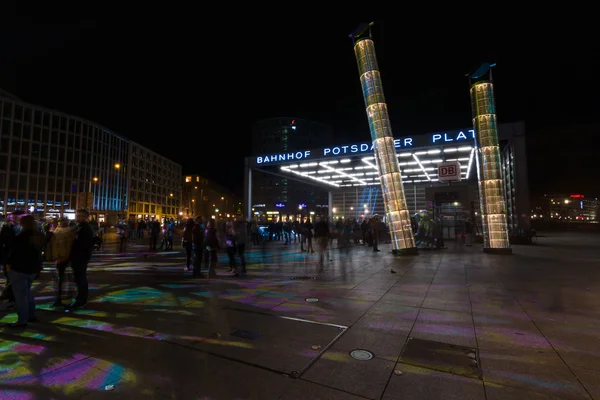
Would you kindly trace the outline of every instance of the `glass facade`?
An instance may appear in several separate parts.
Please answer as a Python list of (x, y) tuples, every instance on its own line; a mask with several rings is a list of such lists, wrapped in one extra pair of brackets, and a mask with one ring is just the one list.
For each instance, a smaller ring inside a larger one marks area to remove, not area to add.
[[(162, 183), (156, 183), (155, 191), (148, 199), (148, 204), (163, 205), (163, 199), (158, 194), (167, 191), (173, 192), (175, 198), (168, 203), (174, 204), (180, 197), (181, 187), (180, 181), (181, 171), (180, 166), (92, 122), (76, 117), (32, 105), (11, 97), (0, 97), (0, 213), (5, 214), (17, 209), (25, 210), (42, 217), (62, 217), (73, 218), (76, 208), (88, 208), (93, 215), (108, 221), (125, 217), (130, 206), (129, 182), (133, 182), (132, 175), (142, 175), (138, 167), (130, 167), (132, 160), (138, 160), (134, 154), (142, 153), (162, 164), (169, 172), (158, 172), (151, 174), (152, 168), (148, 171), (149, 180)], [(169, 215), (175, 215), (178, 210), (173, 209)]]
[(158, 219), (169, 218), (177, 219), (180, 215), (181, 210), (182, 186), (181, 182), (182, 172), (182, 166), (136, 143), (132, 143), (131, 160), (131, 170), (129, 188), (129, 216), (138, 219), (147, 219), (153, 217)]
[(394, 140), (377, 63), (374, 43), (371, 39), (367, 38), (356, 42), (354, 48), (359, 70), (360, 77), (374, 150), (377, 169), (380, 178), (381, 188), (387, 223), (391, 238), (393, 251), (404, 252), (416, 249), (410, 218), (410, 214), (406, 202), (401, 173), (397, 158)]
[(473, 123), (476, 134), (476, 155), (479, 185), (480, 203), (484, 244), (484, 249), (510, 249), (507, 221), (508, 216), (506, 206), (503, 173), (497, 129), (493, 84), (489, 81), (481, 81), (473, 84), (470, 91), (473, 117)]
[[(259, 121), (254, 124), (252, 136), (252, 153), (258, 155), (266, 155), (282, 153), (331, 145), (332, 141), (332, 128), (327, 125), (305, 119), (290, 117), (276, 117)], [(327, 191), (318, 189), (311, 185), (293, 183), (285, 177), (265, 174), (258, 171), (253, 175), (253, 204), (266, 204), (270, 211), (280, 211), (294, 214), (298, 209), (298, 204), (313, 205), (327, 203)], [(285, 204), (284, 208), (275, 208), (275, 204)]]

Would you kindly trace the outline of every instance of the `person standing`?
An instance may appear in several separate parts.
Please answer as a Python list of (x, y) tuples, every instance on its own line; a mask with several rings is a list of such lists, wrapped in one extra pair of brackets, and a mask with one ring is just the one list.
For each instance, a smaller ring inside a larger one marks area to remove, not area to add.
[(373, 238), (373, 252), (379, 252), (378, 245), (381, 227), (381, 223), (378, 215), (374, 215), (372, 219), (369, 222), (369, 228), (372, 232)]
[(185, 270), (190, 271), (192, 267), (193, 243), (193, 231), (195, 223), (193, 219), (188, 218), (185, 225), (183, 233), (182, 242), (182, 246), (185, 250), (186, 254), (186, 266)]
[(35, 313), (35, 301), (31, 289), (32, 284), (36, 276), (42, 269), (42, 252), (45, 238), (43, 234), (39, 232), (37, 224), (33, 216), (27, 215), (20, 218), (21, 232), (15, 236), (11, 252), (8, 258), (6, 267), (9, 275), (15, 298), (15, 306), (18, 317), (17, 321), (8, 326), (14, 328), (25, 327), (31, 322), (38, 322)]
[(70, 259), (74, 275), (74, 279), (77, 287), (77, 294), (76, 299), (66, 308), (73, 309), (86, 306), (88, 298), (88, 289), (87, 268), (92, 255), (93, 239), (93, 232), (88, 222), (89, 212), (84, 209), (79, 209), (76, 215), (77, 224), (71, 250)]
[(259, 232), (258, 225), (256, 221), (252, 221), (250, 229), (251, 233), (252, 243), (257, 246), (260, 244), (259, 239)]
[(0, 305), (0, 310), (9, 310), (14, 308), (15, 304), (15, 300), (12, 286), (10, 282), (10, 277), (6, 267), (9, 255), (10, 255), (14, 239), (17, 232), (16, 219), (18, 214), (18, 210), (8, 215), (7, 220), (2, 224), (2, 228), (0, 230), (0, 263), (3, 268), (5, 279), (5, 286), (0, 296), (0, 300), (7, 300)]
[(228, 272), (232, 273), (236, 273), (236, 264), (235, 257), (237, 250), (237, 234), (234, 226), (232, 221), (227, 221), (226, 226), (225, 241), (227, 245), (227, 253), (230, 267)]
[(237, 252), (240, 259), (241, 270), (235, 273), (236, 276), (240, 275), (245, 276), (247, 272), (246, 269), (245, 251), (248, 240), (248, 224), (243, 216), (240, 216), (235, 224), (236, 234), (236, 242)]
[(62, 219), (59, 226), (55, 229), (54, 236), (52, 254), (56, 261), (56, 266), (58, 275), (57, 290), (57, 296), (53, 307), (63, 307), (62, 298), (62, 289), (64, 285), (64, 280), (66, 269), (69, 263), (69, 259), (74, 237), (74, 231), (70, 226), (69, 228), (68, 220)]
[(318, 217), (314, 230), (314, 235), (317, 241), (319, 248), (319, 272), (324, 272), (324, 257), (327, 246), (329, 242), (330, 233), (329, 229), (329, 225), (327, 221)]
[(465, 232), (466, 236), (465, 241), (465, 245), (469, 247), (472, 246), (473, 236), (474, 225), (472, 220), (471, 217), (467, 217), (466, 221), (465, 222)]
[(193, 244), (194, 258), (193, 265), (194, 269), (193, 272), (193, 276), (202, 278), (203, 276), (201, 271), (201, 267), (203, 258), (204, 250), (204, 233), (205, 229), (202, 217), (197, 217), (192, 231), (193, 235)]
[(313, 225), (311, 222), (310, 217), (306, 217), (308, 218), (304, 224), (304, 228), (303, 232), (306, 239), (307, 247), (306, 249), (307, 253), (314, 253), (313, 245), (312, 241), (313, 237)]
[(153, 216), (152, 219), (150, 223), (149, 224), (150, 235), (149, 250), (152, 251), (156, 251), (157, 247), (158, 238), (160, 233), (160, 224), (157, 220), (156, 222)]
[(208, 263), (209, 269), (208, 278), (216, 278), (216, 267), (218, 259), (218, 252), (220, 248), (216, 229), (214, 227), (215, 222), (213, 219), (209, 219), (206, 226), (204, 244), (207, 252), (208, 258)]

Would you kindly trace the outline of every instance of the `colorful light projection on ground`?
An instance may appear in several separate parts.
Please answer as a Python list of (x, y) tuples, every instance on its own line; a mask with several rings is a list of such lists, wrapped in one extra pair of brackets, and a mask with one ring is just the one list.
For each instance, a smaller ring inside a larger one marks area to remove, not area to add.
[(76, 398), (95, 391), (103, 391), (106, 385), (114, 384), (125, 378), (129, 382), (135, 382), (135, 374), (119, 365), (103, 360), (97, 359), (81, 354), (74, 354), (70, 356), (53, 356), (57, 352), (43, 346), (27, 343), (22, 343), (12, 340), (1, 340), (0, 345), (0, 399), (24, 399)]

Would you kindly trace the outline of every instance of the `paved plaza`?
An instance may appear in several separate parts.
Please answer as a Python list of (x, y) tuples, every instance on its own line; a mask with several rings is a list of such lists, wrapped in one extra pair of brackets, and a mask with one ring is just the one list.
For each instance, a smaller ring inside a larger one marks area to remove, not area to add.
[[(45, 270), (35, 288), (40, 322), (21, 330), (0, 327), (0, 399), (224, 399), (296, 400), (423, 399), (499, 400), (504, 399), (600, 399), (600, 235), (558, 234), (543, 236), (534, 246), (515, 246), (513, 256), (485, 255), (478, 246), (466, 247), (451, 242), (443, 251), (423, 250), (415, 257), (393, 257), (387, 244), (377, 254), (358, 244), (348, 254), (332, 248), (324, 274), (316, 271), (317, 254), (299, 253), (299, 245), (285, 246), (277, 242), (248, 251), (249, 273), (245, 279), (228, 275), (223, 254), (216, 280), (196, 280), (183, 270), (184, 256), (180, 251), (147, 254), (145, 244), (131, 245), (127, 254), (116, 255), (108, 248), (96, 255), (90, 268), (90, 301), (86, 308), (70, 313), (50, 308), (55, 291), (52, 270)], [(14, 322), (16, 314), (0, 314), (1, 323)]]

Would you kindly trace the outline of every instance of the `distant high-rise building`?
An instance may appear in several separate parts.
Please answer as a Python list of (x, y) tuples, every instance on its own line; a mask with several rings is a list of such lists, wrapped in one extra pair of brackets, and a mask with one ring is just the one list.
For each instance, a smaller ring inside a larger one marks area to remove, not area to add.
[[(333, 130), (331, 126), (308, 120), (291, 117), (277, 117), (259, 121), (254, 124), (252, 135), (252, 153), (268, 155), (307, 150), (331, 145), (333, 138)], [(272, 208), (277, 204), (277, 208), (282, 215), (291, 215), (297, 212), (299, 204), (328, 204), (327, 191), (308, 185), (297, 182), (291, 185), (285, 176), (270, 175), (260, 172), (255, 172), (252, 181), (253, 203), (254, 213), (261, 213), (267, 208)]]

